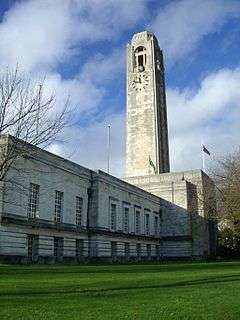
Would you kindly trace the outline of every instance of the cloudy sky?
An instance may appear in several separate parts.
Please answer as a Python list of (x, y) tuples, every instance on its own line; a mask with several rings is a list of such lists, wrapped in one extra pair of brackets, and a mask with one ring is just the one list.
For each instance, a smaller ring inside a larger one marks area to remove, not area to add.
[[(60, 141), (51, 146), (51, 151), (90, 168), (106, 170), (106, 157), (107, 143), (106, 126), (112, 124), (111, 173), (120, 176), (124, 176), (125, 163), (125, 44), (131, 40), (133, 34), (147, 29), (155, 33), (164, 52), (166, 72), (168, 114), (169, 123), (171, 171), (201, 168), (201, 140), (212, 153), (212, 159), (239, 148), (240, 133), (240, 0), (234, 0), (95, 0), (35, 0), (23, 1), (5, 0), (0, 2), (0, 69), (7, 66), (14, 67), (18, 63), (24, 72), (34, 78), (45, 79), (46, 90), (52, 91), (56, 94), (59, 108), (64, 100), (70, 95), (74, 124), (63, 133)], [(207, 164), (211, 166), (211, 157)]]

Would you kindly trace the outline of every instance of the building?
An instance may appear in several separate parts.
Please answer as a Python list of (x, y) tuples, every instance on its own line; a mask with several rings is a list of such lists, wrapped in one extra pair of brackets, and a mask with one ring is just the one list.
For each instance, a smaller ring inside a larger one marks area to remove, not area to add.
[[(117, 261), (140, 260), (157, 260), (173, 258), (201, 258), (215, 253), (215, 226), (208, 218), (208, 210), (214, 203), (214, 189), (211, 179), (202, 170), (174, 173), (169, 173), (168, 135), (163, 60), (161, 51), (153, 34), (147, 31), (134, 35), (132, 43), (128, 45), (127, 82), (127, 177), (124, 181), (103, 172), (91, 170), (26, 143), (20, 141), (17, 146), (26, 150), (25, 155), (17, 158), (11, 166), (0, 186), (0, 259), (5, 261), (20, 262), (34, 261), (39, 262), (105, 260)], [(0, 136), (0, 147), (9, 146), (13, 138), (9, 136)]]
[[(168, 132), (164, 73), (163, 54), (159, 47), (157, 40), (153, 34), (145, 31), (134, 35), (131, 43), (127, 45), (127, 149), (127, 164), (126, 169), (128, 177), (139, 175), (148, 175), (153, 172), (157, 174), (169, 172), (169, 155)], [(154, 170), (149, 164), (149, 158), (154, 164)]]

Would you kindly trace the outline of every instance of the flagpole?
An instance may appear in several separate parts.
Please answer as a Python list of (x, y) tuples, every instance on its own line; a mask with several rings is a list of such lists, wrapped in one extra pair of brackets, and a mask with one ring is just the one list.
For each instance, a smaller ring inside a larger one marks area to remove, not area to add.
[(150, 156), (149, 155), (148, 162), (148, 192), (150, 192), (150, 169), (151, 171), (150, 166), (150, 161), (149, 160)]
[(108, 145), (107, 150), (108, 148), (107, 153), (107, 172), (109, 175), (110, 169), (110, 142), (111, 144), (110, 135), (111, 127), (112, 126), (108, 125), (107, 132), (107, 143)]
[(202, 161), (202, 169), (205, 173), (205, 156), (203, 148), (204, 144), (203, 143), (203, 139), (201, 143), (201, 147)]
[[(202, 152), (202, 169), (205, 173), (205, 155), (203, 149)], [(203, 147), (202, 146), (202, 148), (203, 148)]]

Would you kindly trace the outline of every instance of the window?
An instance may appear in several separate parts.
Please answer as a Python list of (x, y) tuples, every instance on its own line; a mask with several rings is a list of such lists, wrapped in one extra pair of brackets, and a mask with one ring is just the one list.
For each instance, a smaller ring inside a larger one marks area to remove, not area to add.
[(137, 258), (140, 259), (141, 257), (141, 245), (139, 242), (136, 246), (136, 248)]
[(163, 209), (160, 209), (159, 212), (160, 219), (162, 222), (163, 216)]
[(59, 258), (60, 260), (63, 255), (63, 238), (58, 237), (54, 237), (54, 257), (58, 260)]
[(160, 245), (156, 245), (156, 257), (159, 258), (160, 256)]
[(35, 261), (35, 260), (38, 256), (38, 236), (34, 235), (27, 235), (27, 249), (28, 259), (31, 261)]
[(31, 261), (32, 260), (33, 252), (33, 237), (32, 235), (28, 235), (27, 238), (27, 245), (28, 257)]
[(123, 222), (123, 231), (126, 233), (130, 232), (129, 231), (129, 209), (128, 207), (124, 207)]
[(63, 208), (63, 192), (57, 191), (56, 189), (55, 194), (55, 210), (54, 221), (58, 223), (62, 222)]
[(111, 244), (111, 256), (112, 258), (116, 258), (117, 254), (117, 242), (112, 241)]
[(160, 217), (156, 216), (154, 218), (154, 230), (155, 236), (160, 236), (159, 231), (159, 218)]
[(125, 258), (127, 258), (127, 260), (130, 256), (130, 243), (126, 243), (124, 244)]
[(135, 51), (135, 67), (140, 68), (140, 70), (144, 69), (145, 66), (147, 61), (146, 50), (146, 48), (141, 46), (139, 46)]
[(110, 226), (111, 230), (115, 231), (116, 229), (116, 204), (112, 203), (111, 202), (110, 218)]
[(138, 234), (140, 234), (141, 230), (140, 225), (140, 211), (137, 210), (135, 213), (135, 232)]
[(76, 257), (80, 258), (83, 257), (84, 245), (84, 240), (82, 239), (76, 239)]
[(145, 234), (148, 235), (150, 234), (150, 215), (149, 214), (145, 214)]
[(150, 259), (151, 257), (151, 244), (147, 244), (147, 258)]
[(40, 186), (36, 184), (30, 183), (29, 190), (28, 207), (28, 217), (33, 219), (36, 218), (37, 214), (39, 210), (39, 194)]
[(76, 225), (81, 226), (82, 224), (82, 216), (83, 202), (83, 198), (82, 198), (78, 196), (76, 198)]

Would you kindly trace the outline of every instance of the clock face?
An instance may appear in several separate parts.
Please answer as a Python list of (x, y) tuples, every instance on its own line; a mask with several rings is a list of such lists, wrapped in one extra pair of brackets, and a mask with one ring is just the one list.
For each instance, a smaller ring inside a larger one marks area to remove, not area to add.
[(147, 87), (149, 83), (149, 78), (147, 74), (145, 73), (140, 73), (136, 75), (135, 75), (133, 79), (131, 84), (134, 89), (139, 92), (144, 91)]

